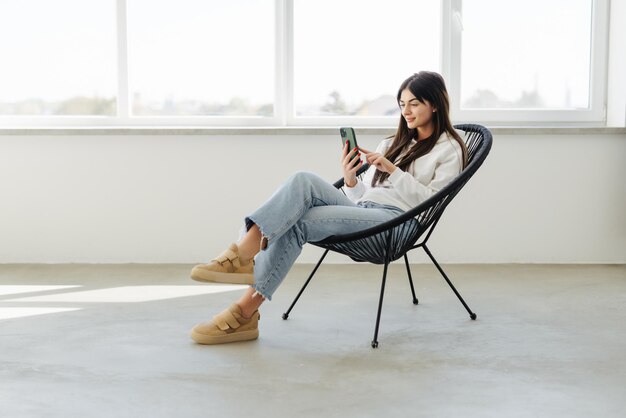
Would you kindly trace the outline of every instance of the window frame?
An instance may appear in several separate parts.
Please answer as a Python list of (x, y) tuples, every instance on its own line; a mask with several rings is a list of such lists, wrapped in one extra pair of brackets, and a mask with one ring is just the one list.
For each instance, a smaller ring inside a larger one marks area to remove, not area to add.
[(446, 60), (448, 64), (444, 76), (448, 82), (451, 104), (451, 116), (453, 120), (464, 122), (477, 121), (484, 124), (492, 125), (531, 125), (535, 126), (550, 125), (566, 123), (581, 126), (606, 124), (607, 71), (608, 65), (608, 48), (609, 0), (592, 0), (591, 43), (589, 86), (589, 105), (587, 109), (503, 109), (499, 108), (485, 109), (464, 109), (460, 108), (461, 80), (462, 18), (462, 0), (448, 0), (447, 5), (450, 18), (445, 29), (444, 39), (449, 39), (448, 56)]
[[(274, 116), (193, 116), (159, 117), (130, 116), (131, 108), (128, 79), (127, 9), (127, 0), (116, 0), (117, 50), (117, 116), (67, 116), (63, 115), (47, 116), (0, 116), (0, 126), (57, 127), (259, 127), (327, 127), (343, 125), (369, 127), (397, 127), (398, 116), (378, 117), (329, 116), (319, 117), (295, 116), (293, 91), (294, 83), (294, 0), (275, 0), (275, 69)], [(451, 117), (456, 122), (475, 122), (491, 125), (514, 125), (537, 126), (563, 124), (602, 126), (606, 124), (609, 0), (593, 0), (591, 31), (590, 84), (589, 109), (491, 109), (469, 110), (460, 108), (462, 0), (441, 0), (441, 44), (440, 63), (441, 73), (447, 82), (451, 101)]]

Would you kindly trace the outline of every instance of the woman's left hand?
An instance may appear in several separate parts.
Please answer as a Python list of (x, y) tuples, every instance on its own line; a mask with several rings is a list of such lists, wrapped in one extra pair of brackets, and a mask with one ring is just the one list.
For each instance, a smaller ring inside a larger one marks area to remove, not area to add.
[(385, 158), (382, 154), (375, 152), (369, 151), (359, 146), (359, 149), (364, 156), (367, 162), (371, 165), (373, 165), (379, 170), (390, 174), (394, 172), (397, 168), (392, 162)]

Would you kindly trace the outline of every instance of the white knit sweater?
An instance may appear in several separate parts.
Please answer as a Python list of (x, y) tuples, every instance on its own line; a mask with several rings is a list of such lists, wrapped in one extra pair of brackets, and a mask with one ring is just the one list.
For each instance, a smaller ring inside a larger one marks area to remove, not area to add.
[[(356, 203), (363, 201), (371, 201), (381, 204), (394, 206), (406, 211), (416, 206), (440, 190), (462, 171), (462, 152), (461, 147), (455, 139), (450, 137), (444, 132), (429, 153), (416, 159), (409, 167), (406, 172), (398, 168), (387, 178), (389, 179), (375, 187), (371, 187), (371, 182), (376, 170), (375, 166), (370, 167), (363, 176), (363, 181), (358, 180), (354, 187), (343, 186), (346, 196)], [(391, 144), (392, 139), (384, 139), (375, 151), (384, 155)], [(464, 136), (459, 132), (461, 138)]]

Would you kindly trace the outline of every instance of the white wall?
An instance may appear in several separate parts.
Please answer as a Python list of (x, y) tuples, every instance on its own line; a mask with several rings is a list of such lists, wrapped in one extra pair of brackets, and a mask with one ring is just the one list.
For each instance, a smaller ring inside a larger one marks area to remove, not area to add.
[[(261, 136), (0, 136), (0, 263), (142, 262), (155, 263), (195, 263), (216, 256), (228, 243), (235, 241), (244, 216), (258, 206), (295, 170), (312, 170), (330, 181), (339, 177), (338, 151), (339, 141), (336, 136), (299, 136), (295, 135)], [(484, 165), (448, 209), (431, 241), (431, 250), (444, 263), (626, 263), (626, 134), (570, 135), (495, 135), (493, 150)], [(298, 262), (315, 262), (322, 250), (308, 245)], [(374, 148), (380, 138), (360, 135), (360, 144)], [(331, 262), (349, 262), (344, 256), (332, 255)], [(412, 256), (414, 262), (426, 261), (422, 254)]]

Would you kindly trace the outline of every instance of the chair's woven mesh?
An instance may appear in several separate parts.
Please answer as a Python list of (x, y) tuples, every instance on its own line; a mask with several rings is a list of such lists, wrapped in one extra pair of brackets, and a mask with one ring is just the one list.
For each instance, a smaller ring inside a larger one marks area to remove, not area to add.
[[(374, 235), (349, 241), (339, 242), (332, 244), (314, 243), (317, 245), (347, 255), (356, 261), (362, 261), (371, 262), (377, 264), (384, 264), (385, 260), (386, 247), (389, 231), (385, 231)], [(400, 258), (411, 248), (417, 237), (421, 228), (417, 220), (413, 219), (391, 229), (392, 241), (390, 250), (392, 260)]]
[[(483, 162), (491, 146), (491, 133), (485, 128), (479, 125), (468, 125), (455, 125), (456, 128), (465, 132), (465, 140), (468, 150), (468, 164), (461, 174), (447, 186), (429, 199), (401, 216), (410, 214), (409, 218), (401, 223), (391, 220), (377, 227), (366, 230), (362, 234), (356, 233), (330, 237), (322, 241), (313, 244), (348, 256), (356, 261), (380, 264), (397, 260), (413, 247), (419, 238), (439, 219), (448, 203), (453, 199)], [(343, 186), (343, 181), (339, 180), (334, 186), (339, 187)], [(391, 242), (387, 241), (391, 233)], [(376, 229), (374, 234), (369, 232)]]

